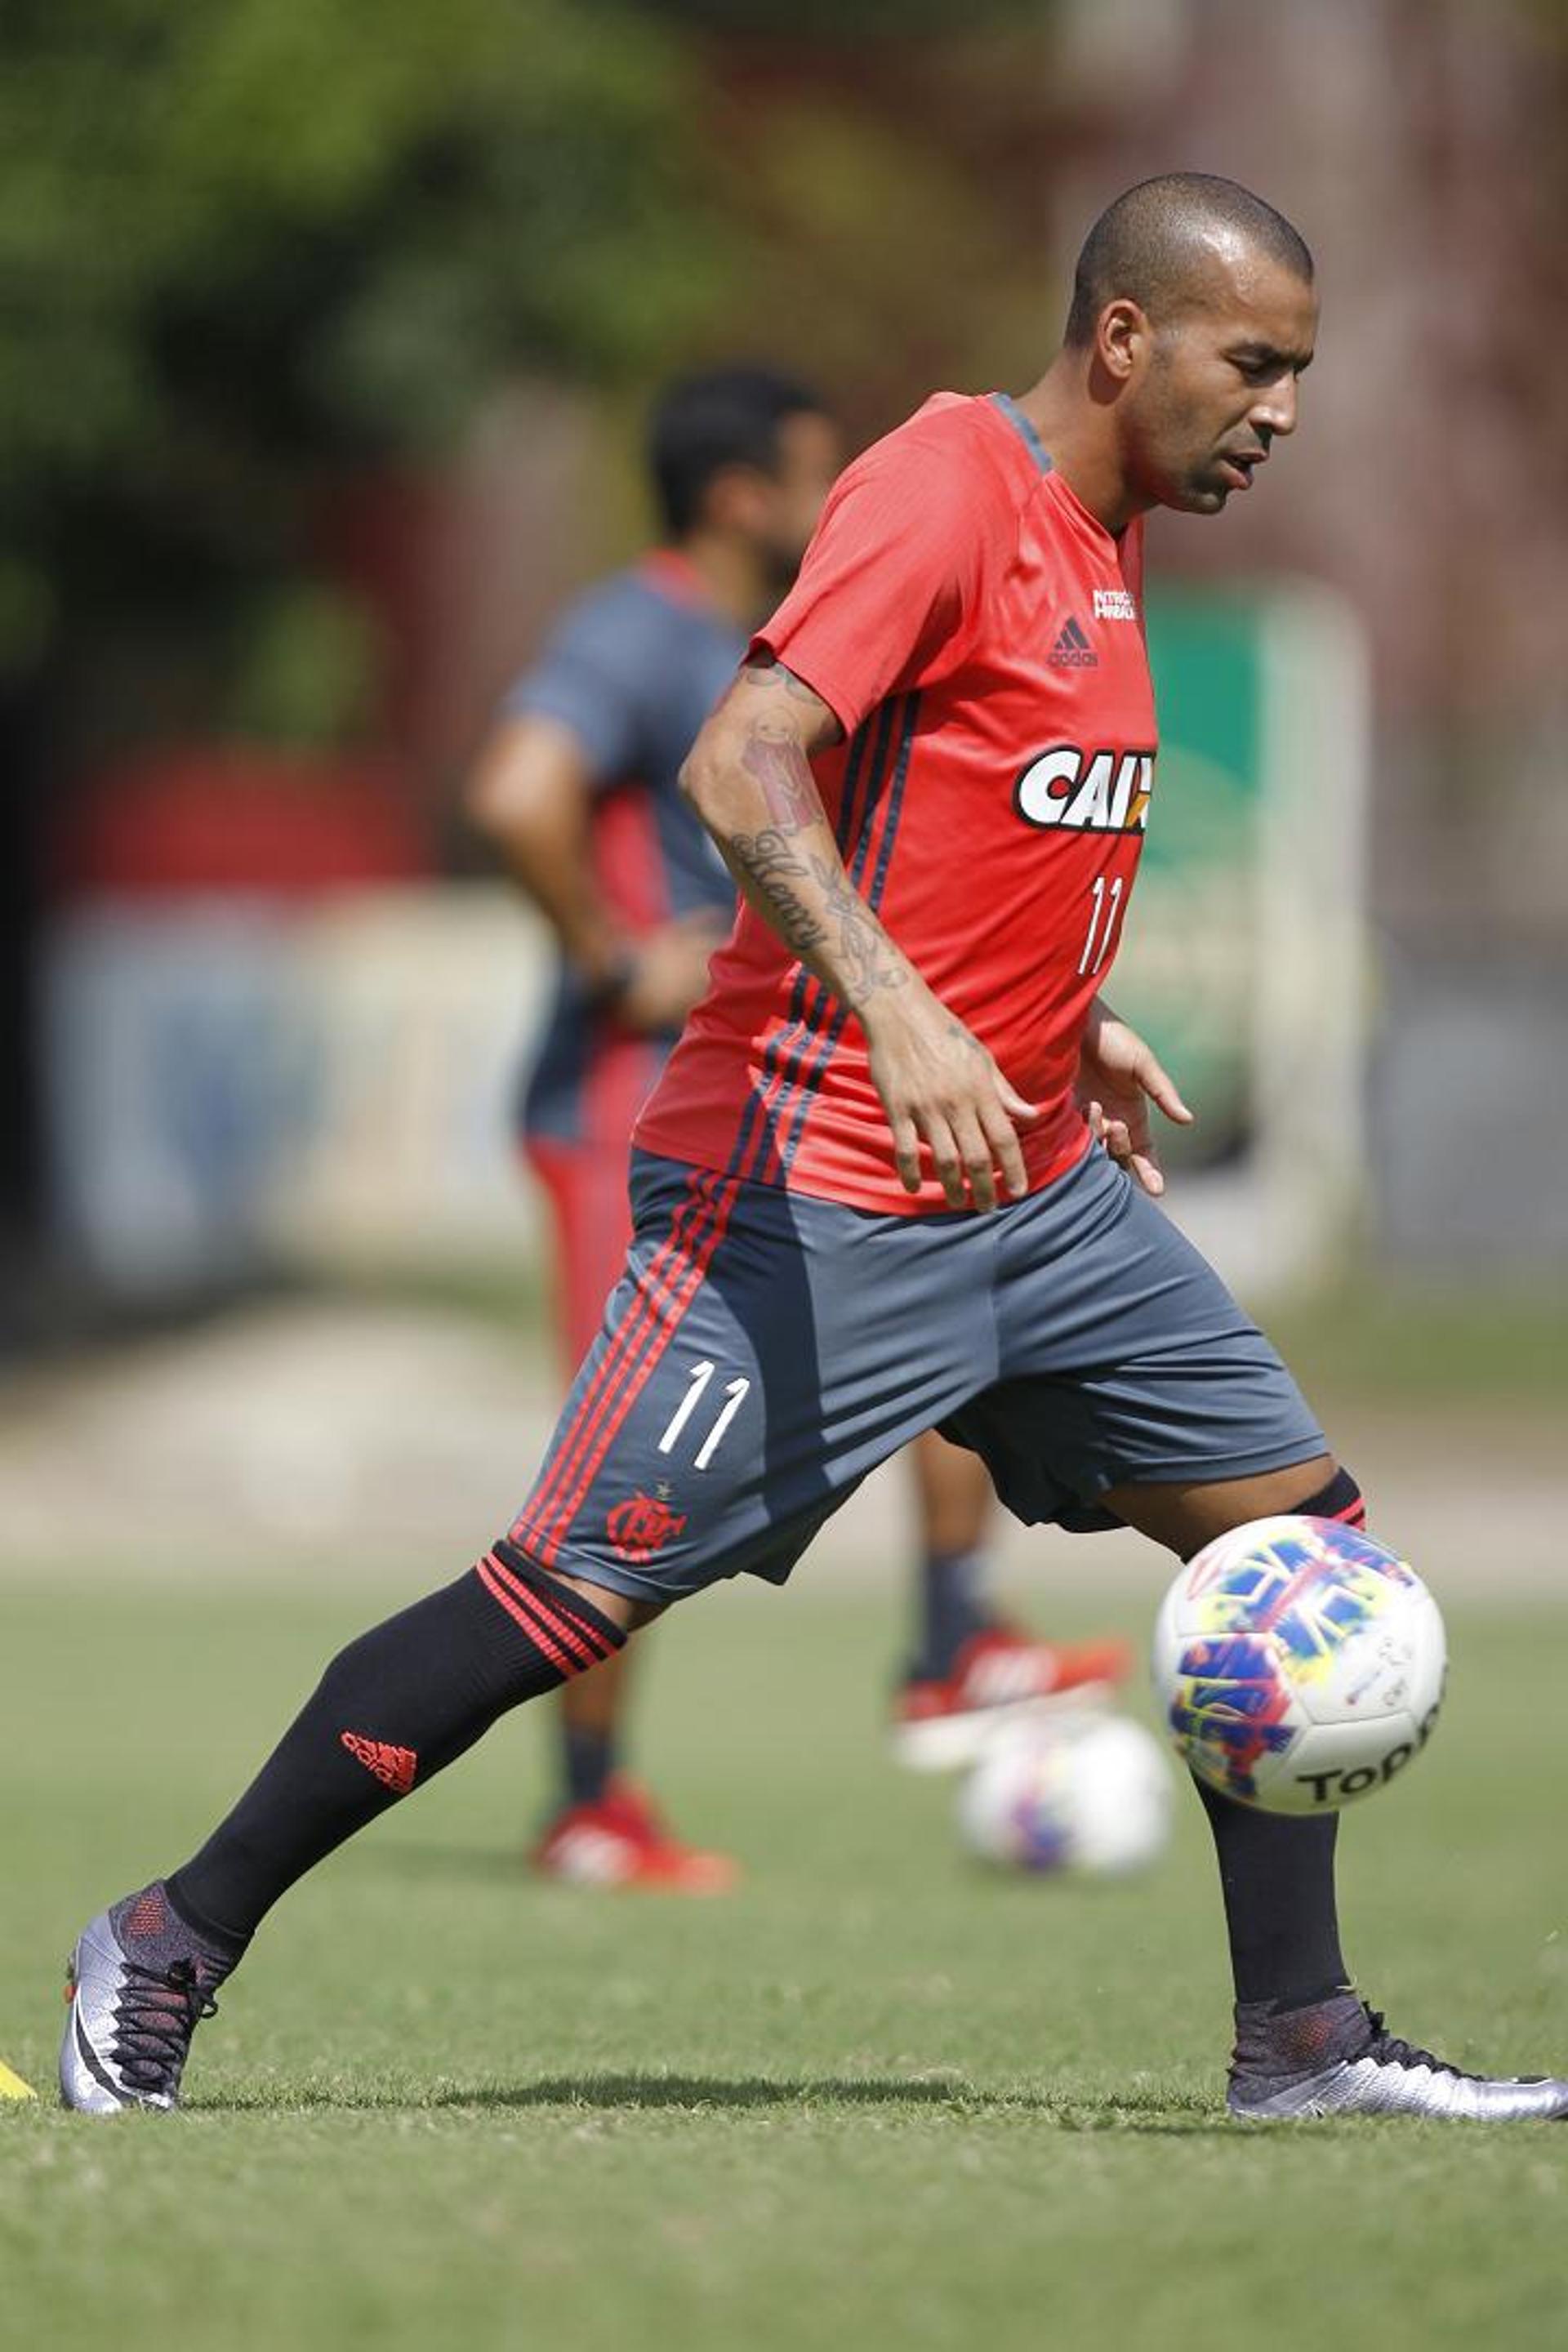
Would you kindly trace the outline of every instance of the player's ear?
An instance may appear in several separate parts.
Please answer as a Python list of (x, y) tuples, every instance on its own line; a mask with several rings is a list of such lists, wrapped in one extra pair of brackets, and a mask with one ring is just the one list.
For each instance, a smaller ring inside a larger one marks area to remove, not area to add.
[(1152, 332), (1147, 315), (1137, 303), (1127, 298), (1119, 298), (1103, 308), (1097, 322), (1095, 343), (1096, 357), (1115, 383), (1123, 383), (1130, 380), (1152, 344)]

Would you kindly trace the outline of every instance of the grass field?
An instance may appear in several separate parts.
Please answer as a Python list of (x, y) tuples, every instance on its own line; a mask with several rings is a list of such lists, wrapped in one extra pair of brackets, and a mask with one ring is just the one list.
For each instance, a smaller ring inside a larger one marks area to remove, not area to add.
[[(1147, 1880), (1116, 1888), (1028, 1883), (977, 1874), (955, 1852), (950, 1786), (900, 1776), (883, 1760), (879, 1719), (892, 1631), (885, 1604), (812, 1591), (718, 1595), (661, 1640), (647, 1717), (647, 1759), (685, 1825), (744, 1857), (744, 1892), (711, 1906), (531, 1887), (515, 1861), (521, 1831), (542, 1789), (540, 1727), (518, 1723), (323, 1870), (277, 1916), (196, 2043), (184, 2116), (87, 2123), (51, 2105), (58, 1960), (85, 1914), (195, 1843), (331, 1648), (363, 1619), (362, 1593), (13, 1589), (5, 1595), (5, 1901), (0, 1918), (0, 2054), (39, 2085), (39, 2105), (0, 2108), (0, 2341), (8, 2347), (690, 2347), (1144, 2346), (1217, 2334), (1271, 2346), (1489, 2347), (1568, 2345), (1568, 2137), (1548, 2125), (1495, 2133), (1393, 2123), (1238, 2130), (1219, 2108), (1227, 2011), (1217, 1910), (1197, 1807), (1182, 1807), (1173, 1851)], [(1448, 1719), (1418, 1772), (1352, 1822), (1343, 1879), (1356, 1965), (1399, 2029), (1467, 2060), (1539, 2069), (1568, 2058), (1568, 1868), (1563, 1843), (1563, 1668), (1568, 1613), (1459, 1619)]]

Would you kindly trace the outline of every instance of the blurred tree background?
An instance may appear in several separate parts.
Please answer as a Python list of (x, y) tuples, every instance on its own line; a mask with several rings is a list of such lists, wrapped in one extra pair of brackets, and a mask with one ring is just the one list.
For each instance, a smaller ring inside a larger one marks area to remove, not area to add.
[[(8, 326), (0, 373), (0, 668), (14, 689), (69, 682), (73, 732), (225, 722), (230, 698), (247, 724), (287, 730), (310, 708), (285, 600), (311, 564), (311, 506), (324, 472), (450, 451), (485, 397), (517, 374), (633, 391), (705, 348), (793, 348), (877, 413), (892, 387), (984, 353), (1010, 304), (1038, 299), (1039, 204), (1013, 212), (1006, 170), (973, 168), (999, 116), (1013, 136), (1013, 183), (1038, 181), (1022, 151), (1018, 65), (1039, 85), (1038, 9), (842, 3), (798, 14), (786, 44), (770, 7), (626, 7), (560, 0), (54, 0), (10, 10), (0, 100), (0, 292)], [(302, 609), (306, 635), (352, 668), (353, 631), (331, 626), (319, 583)], [(938, 76), (955, 136), (931, 145)]]
[[(1561, 792), (1568, 412), (1559, 392), (1568, 296), (1568, 9), (1551, 0), (11, 0), (0, 99), (0, 1222), (25, 1259), (37, 1204), (31, 991), (45, 877), (87, 790), (135, 746), (223, 742), (371, 751), (431, 832), (498, 689), (563, 588), (631, 546), (639, 529), (635, 428), (646, 394), (668, 369), (738, 352), (782, 359), (822, 383), (857, 440), (884, 429), (935, 384), (1024, 386), (1049, 356), (1077, 238), (1116, 189), (1155, 170), (1195, 165), (1247, 179), (1301, 221), (1318, 251), (1327, 302), (1306, 450), (1218, 533), (1161, 520), (1153, 541), (1161, 569), (1198, 577), (1287, 571), (1331, 581), (1369, 628), (1378, 694), (1373, 897), (1411, 1006), (1436, 1003), (1426, 965), (1462, 950), (1530, 1005), (1568, 1009), (1561, 946), (1568, 901), (1568, 795)], [(1442, 1154), (1411, 1141), (1400, 1164), (1436, 1166)]]
[[(550, 384), (608, 405), (612, 446), (662, 371), (721, 351), (792, 352), (879, 425), (923, 372), (962, 373), (1008, 302), (1032, 299), (1039, 213), (1005, 203), (1006, 177), (970, 168), (988, 118), (1014, 124), (1014, 182), (1030, 177), (1016, 135), (1021, 46), (1037, 88), (1041, 16), (1028, 5), (856, 3), (797, 12), (786, 40), (771, 8), (635, 7), (580, 0), (19, 0), (6, 12), (0, 133), (0, 1224), (25, 1266), (37, 1197), (34, 950), (43, 887), (75, 784), (131, 746), (215, 739), (314, 745), (377, 741), (400, 752), (410, 798), (440, 799), (455, 728), (424, 730), (395, 669), (443, 665), (416, 583), (398, 645), (398, 583), (435, 565), (430, 488), (506, 386)], [(566, 478), (521, 554), (542, 604), (584, 561)], [(459, 744), (496, 682), (494, 665), (456, 687)], [(404, 491), (373, 498), (342, 531), (331, 521), (366, 481)]]

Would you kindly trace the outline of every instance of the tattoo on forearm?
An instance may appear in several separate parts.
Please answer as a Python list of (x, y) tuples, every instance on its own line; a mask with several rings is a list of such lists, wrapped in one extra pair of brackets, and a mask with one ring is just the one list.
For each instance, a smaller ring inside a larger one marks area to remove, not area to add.
[(842, 989), (847, 1002), (857, 1008), (877, 991), (902, 986), (908, 975), (868, 905), (855, 891), (842, 869), (814, 855), (810, 861), (813, 873), (824, 891), (828, 912), (837, 919), (838, 953), (849, 968)]
[(797, 699), (819, 703), (820, 698), (814, 690), (786, 667), (773, 659), (763, 659), (752, 656), (742, 663), (740, 675), (745, 683), (756, 687), (777, 684)]
[[(837, 987), (850, 1005), (858, 1008), (878, 991), (904, 986), (910, 974), (863, 899), (855, 892), (841, 866), (816, 854), (803, 857), (784, 831), (766, 827), (756, 834), (731, 835), (724, 846), (741, 877), (751, 882), (765, 900), (777, 930), (793, 951), (803, 960), (835, 938), (837, 961), (847, 968)], [(822, 913), (813, 911), (792, 884), (814, 881), (825, 898)]]
[(828, 931), (790, 887), (790, 878), (810, 879), (810, 869), (778, 830), (770, 828), (752, 835), (732, 835), (725, 845), (734, 865), (764, 898), (782, 937), (798, 957), (825, 942)]
[(765, 828), (756, 834), (732, 835), (727, 846), (750, 877), (766, 890), (777, 877), (807, 877), (811, 869), (779, 828)]
[(760, 784), (770, 820), (784, 833), (794, 833), (823, 820), (823, 810), (805, 751), (792, 734), (759, 726), (749, 732), (742, 757), (742, 767)]

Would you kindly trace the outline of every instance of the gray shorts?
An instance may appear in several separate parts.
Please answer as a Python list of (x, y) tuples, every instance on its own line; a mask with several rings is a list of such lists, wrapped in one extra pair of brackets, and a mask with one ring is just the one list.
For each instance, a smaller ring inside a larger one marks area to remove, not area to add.
[(1279, 1359), (1205, 1260), (1098, 1147), (1050, 1186), (992, 1213), (877, 1214), (639, 1153), (632, 1167), (633, 1245), (512, 1537), (539, 1563), (637, 1597), (669, 1601), (743, 1571), (782, 1583), (822, 1524), (876, 1465), (931, 1425), (983, 1456), (1001, 1498), (1019, 1518), (1084, 1530), (1115, 1524), (1099, 1500), (1120, 1483), (1215, 1480), (1263, 1473), (1327, 1451), (1321, 1432)]

